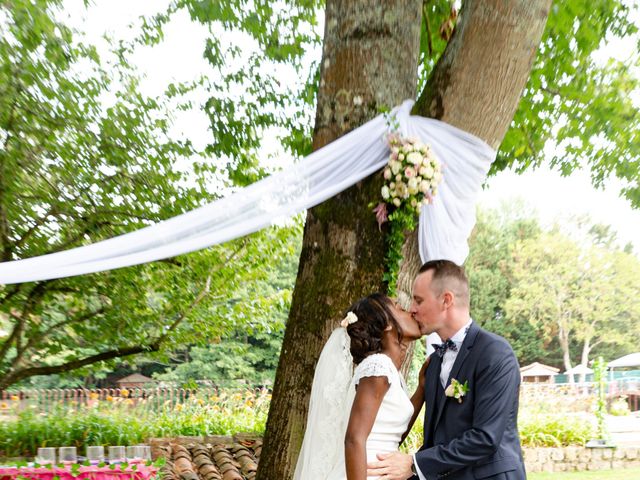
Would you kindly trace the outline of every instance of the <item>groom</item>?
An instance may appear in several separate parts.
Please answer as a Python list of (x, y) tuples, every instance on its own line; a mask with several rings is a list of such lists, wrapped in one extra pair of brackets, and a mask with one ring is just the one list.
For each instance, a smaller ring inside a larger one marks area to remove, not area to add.
[(444, 342), (437, 346), (426, 371), (425, 392), (426, 412), (424, 426), (424, 443), (421, 449), (412, 455), (397, 452), (377, 456), (379, 461), (368, 464), (368, 475), (389, 480), (433, 480), (443, 478), (455, 480), (491, 479), (508, 480), (522, 480), (526, 478), (517, 427), (520, 374), (518, 364), (512, 349), (503, 338), (483, 330), (470, 318), (468, 281), (463, 268), (450, 261), (438, 260), (424, 263), (414, 283), (411, 312), (423, 334), (437, 333)]

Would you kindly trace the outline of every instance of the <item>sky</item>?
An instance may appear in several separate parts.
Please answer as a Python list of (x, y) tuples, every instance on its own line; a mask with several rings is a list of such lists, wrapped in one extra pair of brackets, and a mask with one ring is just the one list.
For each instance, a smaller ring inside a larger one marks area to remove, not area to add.
[[(496, 208), (502, 203), (510, 203), (520, 198), (535, 211), (543, 224), (549, 225), (557, 221), (564, 222), (569, 216), (590, 215), (595, 222), (610, 224), (617, 233), (621, 245), (632, 241), (635, 253), (640, 253), (640, 210), (631, 209), (629, 202), (618, 195), (623, 184), (615, 179), (608, 180), (602, 190), (592, 188), (588, 172), (578, 171), (567, 177), (562, 177), (559, 173), (543, 167), (520, 175), (507, 171), (490, 178), (479, 196), (479, 207), (484, 208)], [(145, 77), (141, 86), (146, 95), (159, 95), (171, 81), (187, 81), (208, 72), (208, 65), (202, 56), (204, 41), (208, 34), (204, 26), (191, 22), (184, 13), (168, 25), (164, 41), (159, 46), (140, 48), (130, 60)], [(169, 2), (165, 0), (94, 0), (88, 11), (84, 8), (82, 0), (66, 0), (63, 18), (67, 17), (72, 25), (87, 34), (87, 40), (92, 43), (100, 43), (102, 34), (107, 33), (117, 39), (130, 39), (136, 32), (127, 26), (141, 15), (148, 15), (161, 11)], [(176, 123), (176, 134), (185, 134), (199, 146), (206, 144), (208, 137), (208, 120), (202, 112), (195, 109), (191, 112), (180, 113)], [(599, 53), (602, 62), (612, 54), (621, 59), (629, 55), (634, 43), (616, 41), (607, 49)], [(321, 53), (319, 49), (308, 55), (319, 57)], [(640, 22), (640, 12), (636, 11), (636, 16)], [(206, 98), (205, 92), (200, 93)]]

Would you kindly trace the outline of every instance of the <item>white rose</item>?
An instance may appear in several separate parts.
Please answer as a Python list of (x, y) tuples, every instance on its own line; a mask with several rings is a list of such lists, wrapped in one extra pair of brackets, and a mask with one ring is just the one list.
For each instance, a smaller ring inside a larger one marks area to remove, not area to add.
[(382, 187), (381, 192), (383, 199), (387, 200), (390, 196), (390, 191), (389, 189), (386, 185)]
[(407, 155), (407, 161), (415, 165), (420, 165), (422, 162), (422, 155), (418, 152), (413, 152)]
[(395, 178), (396, 182), (400, 182), (402, 181), (402, 177), (401, 174), (397, 174)]
[(395, 189), (395, 184), (396, 186), (395, 182), (391, 182), (389, 185), (390, 189), (393, 189), (391, 190)]
[(383, 175), (384, 179), (388, 180), (391, 179), (392, 175), (391, 169), (388, 167), (384, 169)]
[(399, 183), (396, 187), (396, 192), (400, 198), (407, 198), (408, 196), (408, 191), (407, 186), (403, 183)]
[(419, 184), (416, 178), (414, 177), (409, 179), (407, 184), (409, 189), (417, 189), (419, 185)]
[(392, 161), (391, 163), (390, 161), (390, 166), (392, 174), (395, 175), (400, 171), (401, 167), (401, 163), (397, 161)]
[(405, 156), (405, 155), (401, 153), (401, 154), (398, 155), (398, 159), (400, 160), (404, 160)]
[(453, 384), (450, 384), (445, 390), (445, 395), (448, 397), (453, 397), (454, 395), (454, 388)]
[(424, 180), (420, 183), (420, 191), (426, 194), (429, 190), (430, 188), (430, 184), (428, 181)]
[(402, 204), (401, 203), (400, 199), (396, 197), (396, 198), (393, 199), (393, 204), (397, 207), (398, 207)]
[(423, 166), (421, 169), (421, 175), (423, 175), (425, 177), (431, 178), (434, 174), (434, 169), (430, 166), (432, 165), (426, 165), (428, 166)]

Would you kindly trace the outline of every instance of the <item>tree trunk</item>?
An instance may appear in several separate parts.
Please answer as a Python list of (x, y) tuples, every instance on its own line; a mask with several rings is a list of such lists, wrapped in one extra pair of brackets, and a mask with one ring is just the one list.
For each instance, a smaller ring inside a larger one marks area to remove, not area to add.
[[(569, 332), (567, 328), (560, 323), (558, 331), (558, 338), (563, 354), (563, 362), (565, 371), (572, 369), (571, 363), (569, 345)], [(573, 383), (573, 375), (569, 375), (569, 383)]]
[[(581, 357), (581, 362), (580, 364), (584, 367), (588, 367), (589, 356), (591, 349), (590, 338), (586, 338), (584, 341), (583, 346)], [(586, 378), (586, 374), (584, 372), (580, 374), (580, 383), (585, 383)]]
[[(291, 478), (302, 442), (315, 363), (325, 341), (348, 307), (358, 298), (376, 291), (384, 291), (383, 276), (384, 241), (368, 203), (378, 200), (382, 179), (377, 174), (307, 212), (298, 274), (279, 362), (258, 474), (258, 480), (282, 480)], [(380, 107), (393, 107), (407, 98), (416, 98), (417, 62), (419, 49), (421, 0), (399, 0), (380, 2), (376, 0), (328, 0), (326, 6), (324, 43), (313, 146), (318, 149), (376, 116)]]
[[(382, 288), (384, 245), (367, 203), (377, 200), (381, 179), (374, 176), (308, 212), (298, 275), (278, 368), (257, 480), (283, 480), (291, 478), (302, 440), (314, 367), (323, 343), (346, 309), (357, 298)], [(529, 73), (550, 7), (550, 0), (491, 0), (482, 2), (466, 0), (455, 33), (414, 109), (418, 114), (437, 118), (475, 134), (497, 149), (510, 123)], [(379, 105), (393, 106), (415, 93), (421, 1), (343, 1), (327, 1), (321, 78), (313, 146), (317, 149), (374, 116)], [(400, 299), (410, 297), (411, 285), (419, 264), (415, 233), (410, 233), (404, 245), (405, 261), (399, 274), (398, 287)]]

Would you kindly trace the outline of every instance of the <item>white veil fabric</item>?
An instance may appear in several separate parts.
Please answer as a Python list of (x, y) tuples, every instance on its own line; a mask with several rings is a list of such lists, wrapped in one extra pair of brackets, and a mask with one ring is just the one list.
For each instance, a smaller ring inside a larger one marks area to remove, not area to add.
[(349, 416), (355, 393), (349, 391), (353, 374), (353, 361), (350, 351), (350, 339), (345, 328), (339, 327), (333, 331), (322, 351), (317, 364), (313, 381), (307, 421), (304, 438), (294, 474), (294, 480), (326, 480), (334, 467), (344, 465), (344, 439)]
[[(205, 206), (142, 229), (92, 244), (42, 256), (0, 263), (0, 284), (8, 284), (53, 279), (102, 271), (154, 261), (198, 250), (252, 233), (318, 204), (353, 185), (386, 165), (389, 153), (384, 137), (388, 130), (384, 117), (381, 115), (313, 153), (290, 168), (274, 174)], [(416, 137), (431, 146), (436, 156), (444, 165), (444, 178), (434, 202), (421, 210), (419, 229), (419, 247), (422, 260), (448, 259), (462, 265), (468, 253), (467, 240), (475, 223), (475, 200), (496, 153), (488, 144), (473, 135), (440, 121), (411, 115), (412, 100), (408, 100), (392, 111), (398, 121), (401, 135)]]

